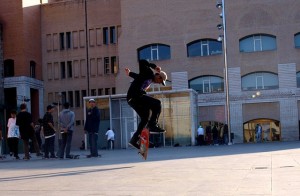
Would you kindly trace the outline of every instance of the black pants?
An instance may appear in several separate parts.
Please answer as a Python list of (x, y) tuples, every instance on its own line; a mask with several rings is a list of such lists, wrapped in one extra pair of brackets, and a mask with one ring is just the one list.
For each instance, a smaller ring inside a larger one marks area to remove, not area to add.
[[(140, 134), (144, 127), (148, 124), (157, 124), (159, 116), (161, 112), (161, 101), (152, 97), (145, 95), (142, 96), (137, 98), (135, 98), (129, 99), (128, 103), (137, 113), (141, 119), (136, 132), (135, 131), (135, 136), (141, 135)], [(151, 116), (149, 121), (149, 119), (150, 113), (151, 111)]]
[(8, 145), (10, 152), (13, 152), (14, 156), (14, 157), (18, 157), (18, 144), (19, 138), (13, 137), (7, 139), (8, 143)]

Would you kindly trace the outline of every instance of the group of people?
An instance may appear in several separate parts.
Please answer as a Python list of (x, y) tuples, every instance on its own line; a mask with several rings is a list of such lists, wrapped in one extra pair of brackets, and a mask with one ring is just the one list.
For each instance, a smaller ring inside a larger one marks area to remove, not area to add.
[[(62, 135), (62, 143), (56, 157), (54, 150), (55, 138), (57, 131), (54, 124), (53, 117), (54, 105), (47, 105), (47, 111), (42, 119), (36, 128), (37, 131), (35, 133), (35, 126), (33, 122), (31, 114), (27, 110), (26, 105), (24, 102), (20, 107), (20, 111), (17, 115), (15, 111), (11, 111), (11, 117), (7, 123), (8, 131), (7, 135), (9, 150), (12, 152), (16, 159), (19, 159), (18, 152), (18, 141), (20, 137), (23, 141), (25, 155), (23, 159), (28, 160), (30, 159), (29, 148), (29, 140), (31, 140), (37, 156), (42, 156), (41, 150), (41, 142), (40, 133), (43, 129), (44, 141), (44, 158), (64, 158), (64, 152), (66, 158), (71, 158), (70, 152), (72, 137), (74, 129), (74, 124), (75, 114), (69, 108), (69, 103), (64, 103), (64, 108), (59, 115), (59, 119), (60, 131)], [(139, 149), (139, 136), (142, 130), (147, 126), (151, 133), (161, 133), (166, 131), (158, 126), (158, 119), (161, 112), (161, 102), (159, 100), (147, 95), (146, 91), (150, 86), (151, 83), (166, 85), (167, 74), (158, 66), (145, 60), (139, 60), (139, 73), (132, 72), (127, 67), (125, 70), (126, 75), (127, 75), (134, 79), (131, 84), (127, 93), (127, 102), (137, 113), (141, 119), (137, 129), (134, 134), (129, 143), (132, 146)], [(85, 134), (88, 134), (90, 153), (87, 157), (99, 157), (97, 145), (100, 120), (100, 112), (94, 99), (89, 99), (89, 107), (86, 114), (86, 119), (84, 127)], [(108, 144), (108, 148), (114, 148), (114, 132), (109, 127), (106, 133)]]
[[(18, 148), (19, 139), (22, 139), (23, 143), (24, 155), (23, 159), (28, 160), (31, 158), (30, 153), (30, 146), (32, 145), (37, 156), (43, 156), (44, 159), (55, 158), (64, 158), (64, 154), (66, 151), (66, 158), (71, 158), (70, 152), (71, 146), (72, 136), (74, 129), (74, 124), (75, 116), (74, 112), (69, 109), (70, 106), (68, 102), (64, 104), (64, 109), (60, 112), (59, 117), (59, 121), (62, 137), (62, 143), (56, 156), (54, 151), (55, 137), (57, 132), (55, 127), (52, 114), (54, 110), (55, 106), (53, 105), (47, 105), (47, 111), (44, 116), (43, 119), (39, 119), (37, 124), (35, 125), (33, 121), (32, 116), (27, 110), (27, 107), (25, 103), (20, 104), (20, 111), (18, 114), (14, 109), (10, 113), (10, 117), (7, 124), (8, 131), (7, 132), (7, 141), (10, 153), (12, 155), (17, 159), (20, 159), (19, 155)], [(44, 139), (44, 157), (41, 152), (42, 142), (41, 133), (43, 133)]]
[(197, 141), (198, 145), (202, 146), (203, 145), (219, 145), (228, 144), (228, 126), (229, 125), (225, 124), (220, 127), (217, 127), (215, 124), (211, 130), (211, 126), (207, 126), (205, 130), (204, 129), (200, 124), (199, 128), (197, 130)]

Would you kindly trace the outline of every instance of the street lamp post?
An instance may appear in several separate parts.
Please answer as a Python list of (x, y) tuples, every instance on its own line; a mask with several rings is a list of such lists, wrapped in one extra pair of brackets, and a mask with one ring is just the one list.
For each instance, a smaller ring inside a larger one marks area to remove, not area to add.
[(222, 24), (217, 25), (217, 27), (220, 31), (222, 28), (223, 32), (223, 36), (219, 36), (218, 40), (222, 40), (223, 44), (224, 54), (224, 58), (225, 80), (226, 99), (225, 107), (226, 113), (226, 122), (228, 126), (228, 137), (229, 141), (228, 145), (230, 145), (232, 144), (231, 139), (231, 135), (230, 114), (230, 110), (229, 91), (228, 70), (227, 57), (227, 46), (226, 25), (226, 21), (225, 4), (225, 0), (220, 1), (222, 2), (217, 3), (216, 7), (219, 9), (222, 9), (220, 16), (222, 19)]

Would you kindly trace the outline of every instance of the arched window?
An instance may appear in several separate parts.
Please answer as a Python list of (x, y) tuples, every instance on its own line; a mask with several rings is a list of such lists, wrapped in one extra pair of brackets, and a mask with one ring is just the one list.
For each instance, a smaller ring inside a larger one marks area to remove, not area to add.
[(201, 39), (203, 40), (198, 40), (191, 42), (187, 44), (187, 55), (188, 57), (203, 56), (209, 56), (211, 55), (222, 54), (222, 42), (217, 41), (212, 39)]
[(36, 76), (36, 63), (34, 61), (30, 61), (30, 77), (35, 78)]
[(263, 51), (276, 50), (277, 48), (276, 41), (276, 37), (272, 35), (260, 34), (254, 34), (256, 35), (252, 35), (242, 38), (239, 42), (240, 52), (252, 52)]
[(14, 75), (14, 60), (10, 59), (6, 59), (8, 60), (4, 60), (4, 77), (13, 77)]
[(139, 60), (144, 59), (151, 61), (166, 60), (171, 58), (170, 47), (170, 46), (162, 44), (153, 44), (145, 46), (144, 46), (138, 49), (138, 58)]
[(223, 78), (216, 76), (203, 76), (190, 80), (189, 83), (189, 87), (201, 94), (206, 93), (211, 93), (224, 92), (224, 83)]
[(294, 38), (295, 48), (300, 48), (300, 32), (296, 34), (295, 33)]
[(276, 74), (271, 73), (267, 72), (256, 72), (243, 76), (242, 79), (242, 90), (246, 91), (250, 90), (271, 89), (277, 89), (279, 88), (279, 84), (278, 75)]

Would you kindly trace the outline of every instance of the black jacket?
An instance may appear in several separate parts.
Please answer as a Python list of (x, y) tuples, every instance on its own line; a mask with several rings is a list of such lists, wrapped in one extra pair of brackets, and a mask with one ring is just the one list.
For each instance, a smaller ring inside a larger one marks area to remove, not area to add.
[(146, 94), (146, 91), (150, 85), (153, 81), (154, 77), (154, 73), (153, 72), (150, 68), (155, 69), (157, 66), (154, 64), (147, 62), (149, 61), (144, 60), (140, 60), (139, 63), (139, 74), (133, 73), (135, 72), (130, 72), (129, 75), (130, 77), (134, 78), (134, 80), (131, 84), (127, 93), (127, 101), (128, 101), (133, 98), (137, 98), (142, 96), (142, 95)]

